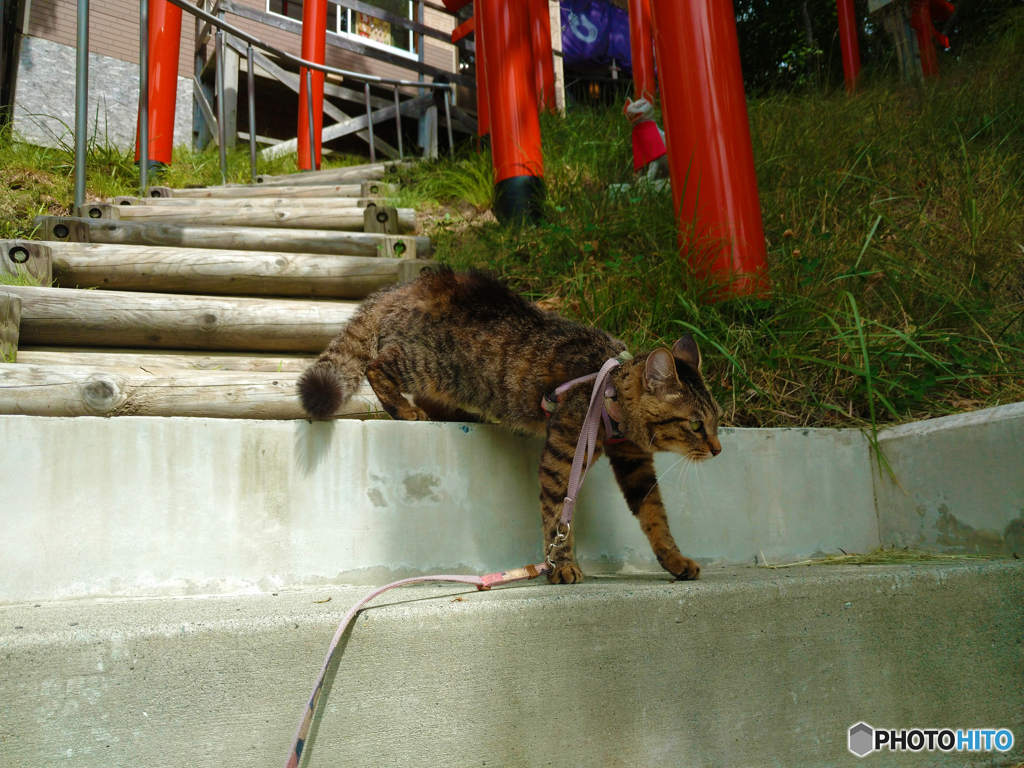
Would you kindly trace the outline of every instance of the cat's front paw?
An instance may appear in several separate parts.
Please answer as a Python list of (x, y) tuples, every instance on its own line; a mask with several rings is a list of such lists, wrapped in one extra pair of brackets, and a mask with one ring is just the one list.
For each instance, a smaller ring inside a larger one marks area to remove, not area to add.
[(694, 580), (698, 578), (701, 570), (699, 564), (695, 561), (682, 555), (677, 551), (662, 556), (658, 556), (658, 561), (662, 566), (679, 580)]
[(554, 584), (558, 584), (563, 583), (567, 584), (578, 583), (583, 580), (583, 574), (579, 567), (574, 563), (556, 567), (548, 576), (549, 583)]

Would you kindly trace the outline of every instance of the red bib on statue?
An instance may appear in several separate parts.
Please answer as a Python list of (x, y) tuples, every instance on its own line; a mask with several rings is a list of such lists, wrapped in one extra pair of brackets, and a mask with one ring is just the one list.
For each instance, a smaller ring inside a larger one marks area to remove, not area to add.
[(656, 124), (652, 119), (634, 125), (632, 131), (632, 137), (634, 161), (634, 172), (638, 171), (651, 162), (666, 154), (666, 147)]

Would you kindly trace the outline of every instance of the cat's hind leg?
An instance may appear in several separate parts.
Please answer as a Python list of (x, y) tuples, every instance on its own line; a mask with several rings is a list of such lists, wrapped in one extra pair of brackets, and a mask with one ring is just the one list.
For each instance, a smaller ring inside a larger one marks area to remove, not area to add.
[(422, 408), (412, 405), (403, 394), (403, 388), (412, 388), (412, 375), (400, 347), (393, 345), (382, 350), (378, 356), (369, 363), (366, 372), (366, 378), (387, 413), (394, 419), (415, 421), (420, 420), (428, 420), (428, 415)]
[(565, 446), (552, 445), (550, 437), (541, 454), (539, 471), (541, 512), (545, 555), (553, 565), (548, 577), (550, 583), (577, 583), (583, 581), (583, 574), (574, 558), (574, 536), (571, 528), (566, 535), (565, 527), (559, 524), (567, 489), (573, 455), (571, 445)]
[(681, 554), (669, 530), (666, 512), (657, 485), (657, 478), (652, 455), (628, 444), (608, 446), (607, 453), (615, 476), (629, 508), (638, 521), (662, 567), (681, 580), (697, 579), (701, 569), (697, 562)]

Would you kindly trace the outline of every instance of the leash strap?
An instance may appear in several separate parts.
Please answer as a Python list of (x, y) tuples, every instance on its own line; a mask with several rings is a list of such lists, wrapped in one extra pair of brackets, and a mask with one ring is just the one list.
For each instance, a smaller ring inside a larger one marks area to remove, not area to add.
[(489, 574), (482, 577), (469, 575), (445, 575), (416, 577), (400, 580), (378, 588), (357, 602), (345, 615), (332, 639), (318, 677), (302, 716), (284, 768), (298, 768), (330, 663), (340, 641), (349, 625), (363, 607), (368, 603), (385, 592), (397, 587), (421, 582), (444, 582), (470, 584), (476, 586), (478, 590), (488, 590), (494, 586), (537, 577), (551, 569), (547, 562), (520, 568)]

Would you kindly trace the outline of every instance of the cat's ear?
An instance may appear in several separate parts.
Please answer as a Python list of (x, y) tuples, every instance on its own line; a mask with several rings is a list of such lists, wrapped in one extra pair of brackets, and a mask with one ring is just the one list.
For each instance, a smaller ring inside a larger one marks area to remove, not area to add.
[(701, 364), (702, 360), (699, 348), (693, 337), (689, 335), (685, 335), (675, 342), (672, 349), (672, 356), (676, 359), (688, 365), (700, 374), (701, 371)]
[(678, 379), (672, 354), (664, 347), (651, 352), (647, 359), (645, 370), (645, 384), (648, 392), (655, 392), (670, 384), (678, 384)]

